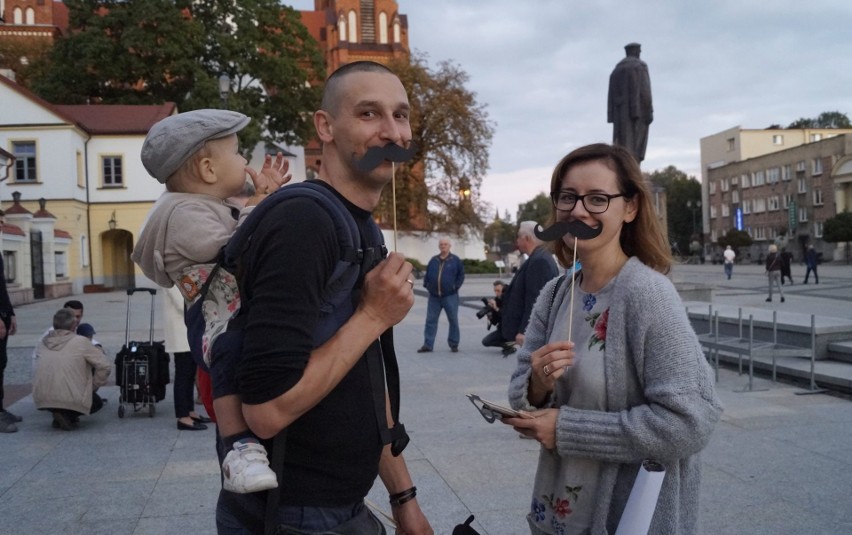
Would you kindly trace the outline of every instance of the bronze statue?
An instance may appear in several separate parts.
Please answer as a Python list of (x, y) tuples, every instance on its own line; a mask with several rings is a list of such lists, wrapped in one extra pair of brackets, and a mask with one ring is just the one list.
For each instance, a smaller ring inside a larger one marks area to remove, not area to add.
[(644, 160), (647, 143), (649, 126), (653, 119), (653, 112), (649, 73), (646, 63), (639, 59), (641, 48), (639, 43), (631, 43), (625, 46), (626, 57), (617, 64), (610, 77), (608, 100), (608, 122), (613, 124), (613, 144), (625, 147), (634, 155), (639, 162)]

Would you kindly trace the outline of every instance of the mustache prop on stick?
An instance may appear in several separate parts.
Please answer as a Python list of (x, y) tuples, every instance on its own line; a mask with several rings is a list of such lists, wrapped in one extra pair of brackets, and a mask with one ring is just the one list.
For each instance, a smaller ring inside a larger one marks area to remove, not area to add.
[(378, 146), (370, 147), (361, 159), (357, 162), (356, 166), (358, 170), (365, 173), (373, 170), (386, 161), (401, 163), (412, 159), (416, 152), (417, 148), (414, 143), (410, 143), (408, 148), (402, 147), (394, 143), (389, 143), (383, 146)]
[(392, 200), (393, 220), (394, 252), (397, 252), (397, 215), (396, 204), (395, 175), (396, 163), (399, 163), (411, 160), (416, 153), (417, 147), (413, 142), (409, 142), (409, 147), (405, 148), (394, 143), (389, 143), (383, 146), (378, 146), (370, 147), (363, 156), (356, 164), (357, 169), (364, 173), (371, 171), (386, 161), (392, 162)]
[[(560, 221), (555, 223), (546, 229), (542, 229), (541, 225), (537, 225), (534, 230), (535, 236), (544, 241), (554, 241), (563, 238), (567, 233), (574, 237), (572, 268), (576, 265), (577, 245), (577, 239), (587, 240), (592, 239), (600, 235), (603, 229), (603, 224), (601, 223), (596, 227), (592, 227), (578, 220), (574, 220), (569, 222)], [(570, 294), (568, 336), (568, 340), (571, 341), (572, 337), (573, 316), (574, 306), (574, 288), (576, 279), (572, 279)]]

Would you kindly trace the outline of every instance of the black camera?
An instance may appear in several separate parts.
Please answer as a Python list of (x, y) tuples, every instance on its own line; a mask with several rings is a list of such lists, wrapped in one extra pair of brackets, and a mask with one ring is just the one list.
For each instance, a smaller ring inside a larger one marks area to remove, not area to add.
[(488, 303), (488, 301), (485, 297), (480, 300), (486, 305), (482, 307), (476, 314), (477, 319), (481, 319), (490, 313), (492, 310), (491, 306)]

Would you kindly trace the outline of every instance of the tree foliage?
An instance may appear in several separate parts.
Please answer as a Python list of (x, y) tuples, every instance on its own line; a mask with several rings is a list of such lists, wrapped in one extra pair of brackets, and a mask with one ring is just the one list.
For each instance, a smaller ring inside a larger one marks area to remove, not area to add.
[(693, 234), (697, 234), (700, 241), (702, 232), (702, 218), (700, 206), (701, 196), (701, 184), (693, 177), (687, 176), (684, 172), (671, 165), (664, 169), (655, 171), (650, 174), (650, 179), (654, 185), (665, 188), (669, 241), (677, 247), (682, 253), (688, 251)]
[(801, 118), (790, 124), (787, 128), (792, 129), (819, 128), (852, 128), (852, 123), (846, 114), (838, 111), (822, 112), (817, 118)]
[[(413, 139), (417, 146), (415, 158), (398, 169), (396, 183), (397, 205), (404, 208), (397, 209), (399, 228), (421, 228), (461, 233), (465, 227), (482, 228), (488, 207), (480, 198), (480, 187), (488, 166), (488, 151), (494, 130), (484, 105), (477, 102), (475, 93), (464, 87), (469, 79), (468, 74), (453, 62), (441, 61), (435, 69), (429, 67), (426, 56), (413, 54), (410, 62), (396, 61), (388, 65), (400, 78), (407, 91), (411, 107), (410, 119)], [(379, 213), (389, 213), (391, 205), (390, 192), (387, 188), (379, 209)], [(427, 214), (425, 222), (416, 219), (423, 214)], [(459, 195), (463, 189), (469, 191), (469, 195)]]
[(240, 137), (244, 146), (251, 146), (263, 136), (269, 140), (288, 143), (305, 143), (313, 134), (310, 112), (318, 106), (320, 89), (310, 86), (309, 81), (324, 78), (321, 55), (316, 44), (300, 21), (296, 11), (273, 0), (206, 0), (198, 1), (140, 0), (129, 2), (118, 0), (68, 0), (70, 32), (68, 36), (58, 39), (47, 59), (33, 68), (32, 90), (53, 103), (156, 104), (175, 101), (181, 111), (221, 106), (218, 84), (219, 75), (226, 72), (232, 80), (227, 107), (242, 112), (255, 119)]
[(823, 229), (823, 239), (827, 242), (831, 243), (846, 242), (846, 262), (850, 263), (850, 247), (852, 240), (852, 213), (848, 212), (841, 212), (835, 216), (826, 220)]
[(723, 247), (727, 247), (729, 244), (735, 251), (741, 247), (747, 247), (751, 245), (753, 241), (749, 234), (745, 231), (731, 229), (723, 236), (718, 239), (718, 244)]
[(483, 240), (485, 244), (491, 252), (497, 253), (502, 256), (511, 252), (516, 248), (514, 244), (517, 232), (517, 225), (507, 220), (496, 218), (485, 227), (484, 232)]
[(552, 210), (552, 202), (550, 198), (547, 194), (542, 192), (532, 199), (518, 206), (517, 220), (519, 223), (525, 221), (535, 221), (543, 225), (547, 222)]

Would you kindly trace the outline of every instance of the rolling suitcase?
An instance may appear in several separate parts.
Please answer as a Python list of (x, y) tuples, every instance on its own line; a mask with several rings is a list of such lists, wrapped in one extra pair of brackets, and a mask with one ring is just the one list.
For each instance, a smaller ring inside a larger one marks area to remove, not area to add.
[[(165, 350), (163, 342), (153, 341), (154, 313), (154, 300), (157, 289), (147, 288), (131, 288), (126, 291), (128, 296), (125, 344), (115, 358), (116, 382), (120, 389), (118, 413), (119, 418), (123, 418), (126, 412), (126, 406), (131, 406), (135, 412), (147, 409), (149, 417), (153, 417), (156, 411), (156, 403), (165, 397), (166, 386), (169, 382), (169, 357)], [(150, 324), (148, 341), (130, 341), (131, 297), (138, 292), (148, 292), (151, 296)]]

